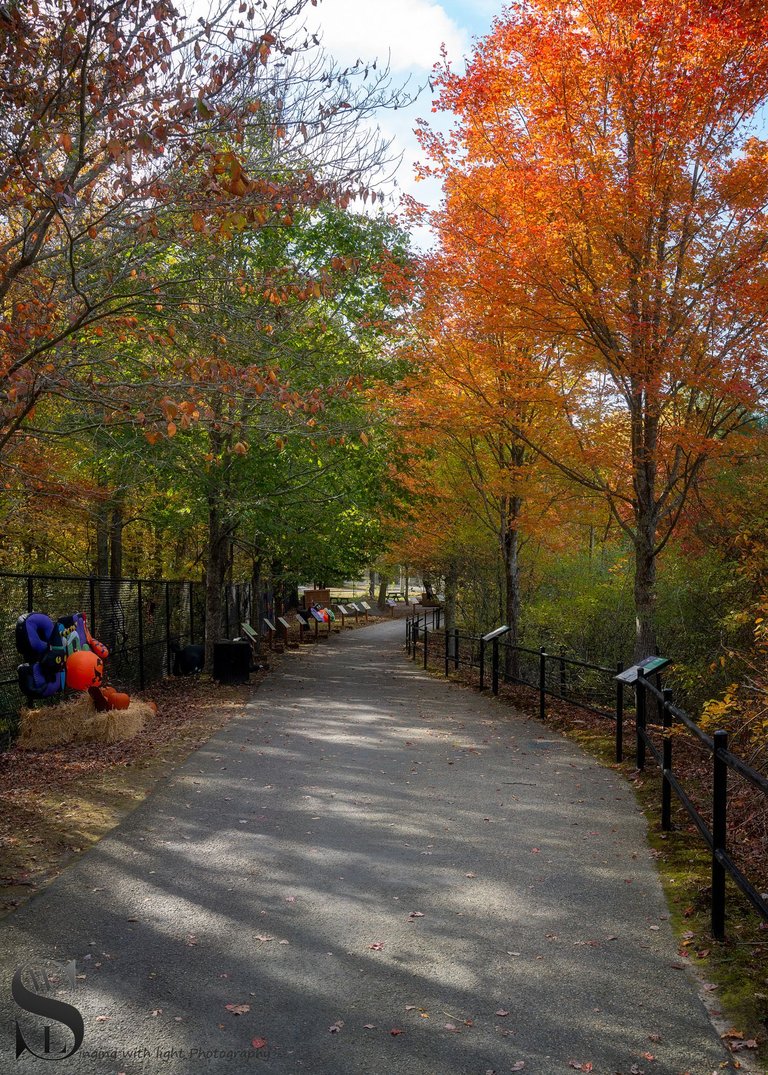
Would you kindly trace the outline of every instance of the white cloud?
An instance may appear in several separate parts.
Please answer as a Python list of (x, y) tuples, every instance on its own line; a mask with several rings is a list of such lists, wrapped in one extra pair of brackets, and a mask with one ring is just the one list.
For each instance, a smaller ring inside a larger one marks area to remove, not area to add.
[(439, 59), (441, 46), (445, 44), (450, 57), (456, 59), (464, 55), (468, 47), (468, 37), (440, 5), (429, 0), (321, 0), (315, 12), (306, 19), (311, 30), (319, 27), (324, 48), (342, 64), (354, 63), (358, 58), (366, 62), (376, 59), (383, 64), (389, 61), (392, 73), (428, 72)]

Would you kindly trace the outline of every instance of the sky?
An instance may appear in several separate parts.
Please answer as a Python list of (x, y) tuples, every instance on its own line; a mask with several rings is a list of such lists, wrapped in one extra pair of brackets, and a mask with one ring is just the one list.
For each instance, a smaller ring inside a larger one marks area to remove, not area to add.
[[(461, 70), (464, 58), (471, 52), (473, 38), (486, 36), (493, 17), (500, 11), (502, 0), (373, 0), (318, 0), (317, 8), (308, 8), (307, 26), (319, 29), (324, 47), (341, 65), (354, 64), (356, 60), (388, 62), (394, 84), (410, 79), (409, 87), (426, 87), (414, 105), (406, 109), (383, 113), (378, 121), (385, 136), (394, 138), (393, 148), (402, 153), (402, 162), (397, 173), (397, 189), (392, 193), (395, 200), (400, 190), (431, 206), (439, 201), (439, 185), (434, 181), (415, 182), (414, 163), (421, 158), (421, 151), (412, 130), (419, 117), (431, 118), (432, 97), (426, 81), (440, 55), (441, 46), (445, 44), (448, 57), (454, 67)], [(418, 246), (428, 245), (428, 236), (414, 236)]]

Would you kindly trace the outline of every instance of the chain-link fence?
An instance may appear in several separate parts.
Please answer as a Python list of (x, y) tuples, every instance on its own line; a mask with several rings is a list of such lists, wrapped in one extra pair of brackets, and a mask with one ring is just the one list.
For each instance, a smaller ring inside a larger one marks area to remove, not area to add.
[[(25, 612), (41, 612), (54, 619), (80, 611), (85, 615), (92, 635), (109, 648), (108, 674), (111, 682), (123, 689), (138, 690), (171, 672), (173, 661), (171, 645), (201, 644), (204, 640), (204, 615), (205, 599), (203, 583), (181, 581), (94, 578), (0, 574), (0, 749), (5, 749), (15, 736), (20, 708), (26, 701), (18, 686), (17, 666), (24, 660), (16, 648), (15, 628), (18, 617)], [(246, 610), (248, 587), (227, 587), (238, 592), (239, 608)]]

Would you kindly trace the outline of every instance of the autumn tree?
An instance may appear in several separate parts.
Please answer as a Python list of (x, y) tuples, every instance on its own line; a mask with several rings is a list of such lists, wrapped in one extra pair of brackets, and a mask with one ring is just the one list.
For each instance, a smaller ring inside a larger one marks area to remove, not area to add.
[(438, 74), (439, 107), (457, 117), (450, 136), (422, 133), (432, 171), (443, 178), (447, 201), (437, 217), (446, 256), (471, 248), (492, 302), (515, 305), (518, 329), (558, 359), (553, 379), (571, 435), (558, 444), (519, 431), (532, 447), (586, 489), (602, 497), (633, 546), (637, 657), (653, 651), (656, 565), (706, 464), (763, 403), (766, 383), (768, 173), (765, 168), (766, 142), (755, 135), (755, 121), (768, 96), (768, 31), (764, 6), (751, 0), (701, 3), (684, 0), (533, 1), (511, 5), (476, 47), (462, 75), (444, 64)]
[[(521, 343), (503, 309), (488, 310), (486, 294), (467, 264), (435, 254), (425, 259), (418, 315), (415, 319), (410, 353), (413, 364), (407, 379), (408, 399), (398, 423), (427, 472), (432, 469), (431, 489), (421, 495), (422, 505), (415, 526), (421, 532), (425, 521), (434, 519), (434, 502), (445, 519), (444, 530), (450, 534), (454, 522), (470, 513), (496, 544), (503, 577), (502, 617), (510, 629), (510, 641), (518, 643), (520, 623), (520, 552), (525, 543), (524, 515), (532, 530), (541, 504), (528, 505), (536, 456), (519, 434), (520, 427), (530, 431), (540, 418), (541, 387), (547, 372), (529, 355), (521, 354)], [(448, 620), (452, 627), (452, 599), (461, 571), (458, 561), (444, 549)]]

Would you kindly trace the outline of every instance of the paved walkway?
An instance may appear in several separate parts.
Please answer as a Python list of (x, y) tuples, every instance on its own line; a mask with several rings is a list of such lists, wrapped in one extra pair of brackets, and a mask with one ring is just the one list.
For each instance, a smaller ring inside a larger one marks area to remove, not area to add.
[[(50, 957), (76, 961), (80, 979), (73, 1001), (85, 1018), (85, 1040), (79, 1052), (50, 1070), (105, 1075), (268, 1072), (316, 1075), (508, 1075), (567, 1075), (578, 1063), (595, 1074), (710, 1075), (726, 1058), (686, 971), (680, 970), (662, 896), (644, 840), (643, 820), (624, 781), (539, 724), (516, 717), (489, 699), (424, 675), (402, 657), (403, 624), (396, 621), (346, 635), (293, 657), (261, 687), (244, 717), (233, 722), (175, 772), (171, 780), (46, 890), (0, 924), (0, 1071), (24, 1073), (43, 1069), (28, 1052), (15, 1062), (10, 978), (15, 966)], [(27, 1042), (43, 1052), (40, 1017), (20, 1014)], [(52, 1048), (68, 1047), (70, 1032), (52, 1023)]]

